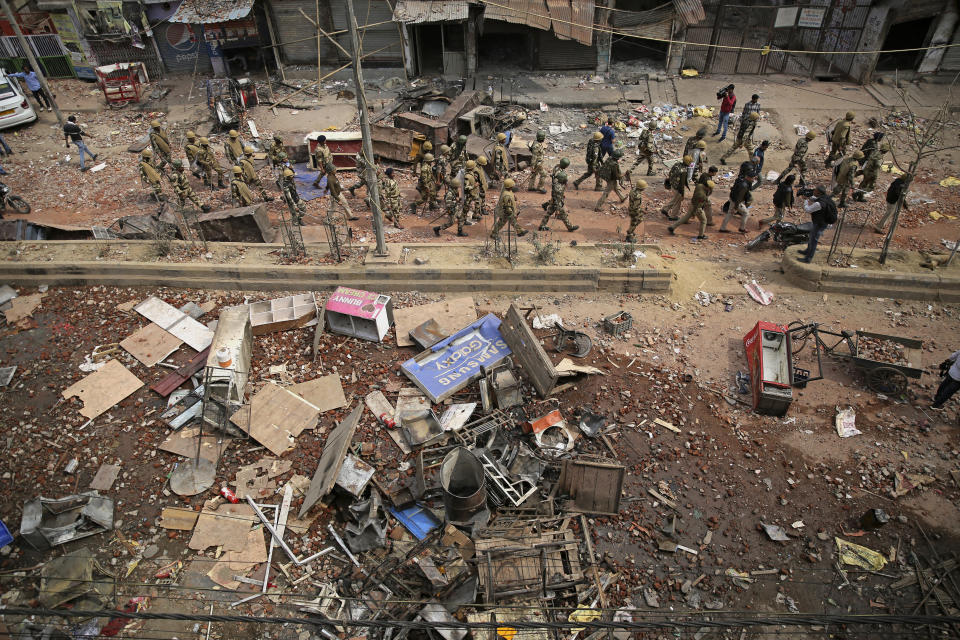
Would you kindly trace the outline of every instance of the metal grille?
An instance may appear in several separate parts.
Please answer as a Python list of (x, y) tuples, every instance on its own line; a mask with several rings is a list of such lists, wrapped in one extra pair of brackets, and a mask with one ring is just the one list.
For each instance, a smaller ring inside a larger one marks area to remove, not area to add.
[(587, 46), (573, 40), (561, 40), (550, 33), (541, 32), (539, 40), (538, 61), (538, 67), (545, 70), (558, 69), (595, 69), (597, 62), (597, 51), (595, 45)]
[(152, 46), (148, 45), (141, 49), (133, 46), (123, 41), (87, 40), (99, 65), (106, 65), (124, 62), (143, 62), (151, 79), (159, 79), (163, 74), (163, 64), (157, 57)]
[[(42, 70), (47, 77), (56, 78), (71, 78), (75, 76), (70, 57), (70, 53), (63, 44), (59, 36), (54, 34), (44, 34), (42, 35), (29, 35), (25, 36), (34, 55), (42, 66)], [(0, 57), (4, 66), (10, 69), (18, 69), (27, 63), (27, 55), (16, 36), (2, 36), (0, 40)]]
[[(282, 1), (272, 1), (266, 10), (270, 11), (274, 22), (275, 31), (285, 62), (289, 64), (317, 64), (317, 48), (316, 29), (300, 14), (300, 9), (314, 20), (316, 13), (315, 0), (284, 0)], [(325, 59), (333, 45), (323, 37), (321, 43)]]

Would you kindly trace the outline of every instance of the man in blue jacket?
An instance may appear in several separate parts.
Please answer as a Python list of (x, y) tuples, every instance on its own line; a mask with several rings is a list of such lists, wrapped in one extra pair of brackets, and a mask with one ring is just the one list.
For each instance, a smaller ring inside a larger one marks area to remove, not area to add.
[(600, 145), (600, 149), (597, 161), (599, 165), (605, 155), (612, 155), (615, 135), (615, 130), (613, 126), (614, 122), (613, 117), (608, 117), (607, 124), (600, 128), (599, 130), (603, 137)]
[(23, 79), (27, 86), (28, 90), (32, 92), (34, 97), (38, 104), (40, 110), (46, 109), (48, 111), (52, 111), (51, 101), (44, 91), (40, 81), (35, 71), (27, 64), (22, 72), (7, 74), (10, 77), (14, 77)]

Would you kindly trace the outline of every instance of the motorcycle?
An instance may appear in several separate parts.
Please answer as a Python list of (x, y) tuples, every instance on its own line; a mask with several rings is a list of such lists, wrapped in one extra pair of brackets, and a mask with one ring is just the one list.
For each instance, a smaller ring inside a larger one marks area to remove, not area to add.
[(22, 198), (12, 194), (11, 189), (4, 183), (0, 182), (0, 217), (7, 206), (17, 213), (25, 215), (30, 213), (31, 209), (30, 205)]
[(807, 243), (809, 239), (809, 234), (813, 227), (813, 223), (809, 222), (798, 224), (787, 222), (774, 222), (766, 229), (756, 237), (746, 244), (746, 250), (752, 250), (767, 240), (771, 240), (781, 248), (784, 248), (790, 245)]

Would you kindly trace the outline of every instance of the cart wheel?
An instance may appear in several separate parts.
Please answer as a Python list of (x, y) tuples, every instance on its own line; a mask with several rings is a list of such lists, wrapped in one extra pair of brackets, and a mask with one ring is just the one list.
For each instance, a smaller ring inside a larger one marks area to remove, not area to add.
[(877, 393), (881, 393), (890, 396), (896, 396), (905, 392), (908, 383), (907, 378), (901, 371), (891, 367), (878, 367), (867, 371), (867, 382), (870, 389)]
[[(806, 329), (795, 333), (790, 333), (791, 347), (792, 353), (795, 355), (801, 352), (806, 345), (808, 337), (810, 336), (813, 330), (812, 326)], [(790, 323), (788, 326), (788, 332), (790, 332), (794, 329), (805, 326), (805, 323), (798, 320)]]

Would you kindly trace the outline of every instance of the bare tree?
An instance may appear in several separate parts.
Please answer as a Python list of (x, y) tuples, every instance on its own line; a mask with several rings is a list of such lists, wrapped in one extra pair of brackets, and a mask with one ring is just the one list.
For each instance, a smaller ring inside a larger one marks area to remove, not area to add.
[[(895, 134), (897, 144), (890, 145), (894, 166), (905, 172), (904, 184), (888, 231), (885, 238), (879, 260), (880, 264), (885, 264), (891, 242), (898, 226), (900, 213), (910, 187), (917, 174), (918, 169), (927, 161), (949, 150), (960, 148), (960, 144), (949, 144), (946, 140), (954, 142), (960, 139), (956, 129), (959, 124), (950, 120), (953, 92), (960, 74), (958, 74), (951, 84), (947, 98), (932, 116), (926, 119), (917, 117), (907, 100), (907, 91), (897, 82), (897, 91), (908, 115), (907, 122), (907, 129)], [(898, 148), (901, 154), (898, 158)]]

